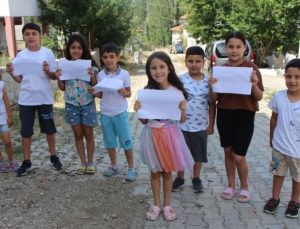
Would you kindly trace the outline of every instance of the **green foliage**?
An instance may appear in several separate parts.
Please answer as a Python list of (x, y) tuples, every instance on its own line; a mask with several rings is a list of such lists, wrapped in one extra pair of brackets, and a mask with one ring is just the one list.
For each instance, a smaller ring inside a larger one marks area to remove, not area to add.
[(223, 39), (228, 32), (236, 30), (243, 32), (251, 43), (256, 54), (256, 60), (258, 64), (262, 63), (265, 57), (272, 51), (279, 51), (284, 52), (288, 50), (297, 50), (300, 33), (300, 4), (299, 0), (291, 0), (287, 1), (283, 0), (198, 0), (183, 0), (183, 4), (187, 8), (186, 11), (188, 15), (188, 30), (191, 35), (196, 38), (201, 37), (202, 42), (207, 42), (218, 39)]
[(45, 47), (46, 47), (53, 50), (57, 49), (57, 44), (56, 40), (52, 37), (49, 36), (45, 34), (42, 37), (42, 46)]
[(86, 37), (89, 42), (91, 48), (98, 47), (107, 42), (114, 42), (122, 47), (126, 43), (130, 35), (130, 22), (133, 15), (130, 0), (91, 0), (87, 1), (79, 0), (47, 0), (49, 1), (42, 0), (38, 0), (42, 15), (41, 20), (51, 25), (59, 31), (63, 31), (66, 37), (66, 38), (74, 32), (79, 32)]

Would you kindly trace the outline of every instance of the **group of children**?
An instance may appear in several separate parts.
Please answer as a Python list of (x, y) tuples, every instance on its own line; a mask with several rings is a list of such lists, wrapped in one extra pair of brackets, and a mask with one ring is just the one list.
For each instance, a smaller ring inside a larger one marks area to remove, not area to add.
[[(228, 187), (222, 192), (221, 197), (227, 200), (233, 199), (236, 195), (235, 175), (237, 170), (240, 181), (240, 189), (237, 200), (245, 204), (251, 200), (248, 184), (248, 169), (246, 154), (253, 135), (255, 113), (258, 109), (258, 101), (262, 99), (263, 91), (262, 77), (256, 65), (242, 58), (246, 48), (244, 35), (239, 32), (232, 32), (226, 38), (226, 49), (229, 60), (225, 66), (254, 68), (251, 77), (252, 89), (250, 95), (228, 94), (214, 93), (212, 88), (218, 79), (203, 74), (204, 60), (204, 53), (201, 47), (191, 47), (187, 49), (185, 62), (188, 72), (178, 78), (169, 55), (163, 52), (155, 52), (149, 56), (146, 65), (146, 72), (148, 79), (147, 89), (164, 90), (176, 93), (182, 97), (182, 101), (178, 104), (181, 114), (180, 121), (155, 119), (140, 119), (144, 126), (141, 136), (141, 156), (151, 172), (150, 178), (154, 201), (154, 205), (146, 212), (146, 219), (156, 220), (162, 211), (165, 219), (171, 221), (176, 219), (176, 212), (171, 206), (171, 190), (175, 191), (185, 183), (184, 170), (192, 170), (192, 184), (195, 192), (203, 192), (204, 188), (200, 176), (202, 164), (207, 162), (207, 136), (213, 134), (215, 117), (217, 112), (217, 127), (220, 137), (221, 145), (224, 149)], [(112, 164), (103, 173), (107, 176), (113, 176), (119, 173), (116, 158), (116, 149), (119, 144), (124, 149), (128, 164), (128, 170), (125, 180), (136, 181), (133, 162), (132, 141), (128, 118), (126, 98), (131, 96), (129, 72), (119, 67), (119, 51), (114, 44), (103, 45), (100, 55), (105, 68), (101, 72), (93, 60), (92, 67), (87, 70), (90, 76), (90, 82), (77, 79), (73, 80), (60, 80), (61, 72), (56, 69), (54, 56), (50, 50), (40, 47), (41, 31), (36, 24), (30, 23), (25, 25), (22, 31), (27, 47), (16, 56), (39, 59), (43, 65), (44, 72), (42, 88), (31, 87), (32, 75), (13, 76), (13, 64), (7, 64), (7, 71), (20, 85), (19, 107), (24, 160), (22, 164), (17, 170), (18, 177), (26, 174), (31, 165), (30, 156), (30, 149), (35, 113), (38, 112), (41, 132), (46, 134), (49, 147), (50, 159), (55, 169), (61, 169), (62, 165), (56, 154), (55, 141), (55, 129), (53, 113), (53, 99), (50, 90), (50, 79), (57, 80), (59, 88), (65, 91), (65, 122), (71, 125), (74, 135), (76, 148), (82, 165), (75, 171), (79, 174), (95, 174), (93, 159), (95, 146), (93, 132), (93, 128), (97, 126), (97, 118), (94, 96), (100, 97), (101, 116), (100, 120), (103, 133), (104, 145), (108, 152)], [(285, 216), (293, 218), (298, 218), (300, 186), (300, 59), (294, 59), (285, 67), (286, 90), (278, 92), (269, 103), (272, 113), (270, 128), (270, 143), (273, 148), (271, 170), (274, 174), (273, 195), (264, 208), (265, 213), (274, 213), (280, 202), (279, 195), (287, 169), (290, 169), (293, 180), (292, 195)], [(7, 113), (7, 118), (1, 115), (0, 131), (8, 154), (9, 166), (15, 170), (9, 133), (9, 125), (11, 125), (11, 110), (5, 88), (0, 84), (3, 94), (0, 106), (0, 113)], [(73, 34), (67, 43), (66, 60), (92, 59), (85, 41), (79, 34)], [(92, 86), (106, 78), (120, 79), (124, 86), (116, 92), (106, 91), (95, 93)], [(162, 177), (164, 198), (162, 207), (160, 197), (160, 177)], [(137, 112), (143, 105), (140, 101), (135, 101), (134, 108)], [(177, 176), (173, 182), (171, 172), (177, 172)]]

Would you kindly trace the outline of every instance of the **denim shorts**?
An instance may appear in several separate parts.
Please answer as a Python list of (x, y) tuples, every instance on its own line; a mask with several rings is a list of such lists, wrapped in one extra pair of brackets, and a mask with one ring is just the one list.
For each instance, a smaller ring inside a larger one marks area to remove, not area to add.
[(132, 144), (132, 138), (130, 129), (129, 125), (128, 114), (127, 112), (124, 112), (120, 114), (112, 117), (101, 114), (101, 118), (100, 119), (103, 133), (104, 143), (105, 148), (116, 148), (118, 147), (117, 138), (119, 141), (120, 147), (126, 150), (132, 149), (133, 145)]
[(41, 133), (50, 134), (48, 135), (54, 134), (56, 133), (56, 129), (54, 121), (53, 105), (49, 104), (45, 104), (41, 105), (34, 105), (30, 106), (24, 105), (19, 105), (19, 115), (21, 122), (21, 130), (20, 132), (21, 136), (27, 138), (32, 136), (34, 132), (33, 133), (33, 128), (35, 119), (35, 115), (36, 111), (38, 114), (38, 118), (40, 126)]
[(97, 114), (96, 110), (95, 103), (91, 103), (86, 105), (78, 106), (66, 103), (65, 106), (65, 122), (70, 125), (82, 125), (92, 127), (96, 127), (97, 125)]
[(0, 133), (3, 133), (10, 132), (10, 128), (9, 128), (8, 124), (4, 124), (0, 125)]

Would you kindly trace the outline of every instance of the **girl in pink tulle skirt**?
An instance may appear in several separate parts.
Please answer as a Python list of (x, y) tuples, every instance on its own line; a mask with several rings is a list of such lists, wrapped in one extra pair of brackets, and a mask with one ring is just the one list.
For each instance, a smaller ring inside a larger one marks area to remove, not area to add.
[[(154, 200), (154, 204), (146, 214), (146, 218), (150, 220), (157, 220), (162, 210), (165, 219), (170, 221), (176, 219), (176, 214), (174, 210), (170, 205), (171, 198), (172, 178), (172, 172), (188, 170), (192, 170), (194, 163), (193, 159), (185, 142), (182, 132), (178, 126), (179, 122), (168, 119), (159, 120), (145, 119), (139, 119), (145, 125), (141, 135), (141, 154), (143, 162), (148, 165), (151, 172), (151, 184)], [(184, 122), (186, 118), (185, 114), (187, 93), (184, 89), (182, 84), (175, 72), (174, 67), (168, 55), (163, 52), (156, 52), (149, 56), (146, 65), (146, 72), (148, 79), (147, 89), (166, 90), (178, 93), (182, 98), (181, 102), (177, 105), (181, 111), (180, 122)], [(160, 194), (160, 177), (163, 177), (163, 183), (164, 201), (161, 209)], [(137, 111), (143, 107), (143, 103), (137, 100), (134, 105), (134, 109)]]

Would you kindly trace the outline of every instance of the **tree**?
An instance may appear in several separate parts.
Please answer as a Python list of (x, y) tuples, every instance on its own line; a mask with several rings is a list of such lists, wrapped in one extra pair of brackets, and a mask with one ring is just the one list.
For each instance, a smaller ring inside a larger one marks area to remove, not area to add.
[(238, 30), (244, 33), (252, 45), (255, 51), (257, 64), (260, 65), (268, 54), (272, 51), (284, 52), (291, 49), (296, 50), (300, 34), (299, 30), (300, 26), (300, 4), (299, 0), (289, 0), (291, 1), (279, 0), (276, 1), (272, 0), (182, 0), (188, 15), (188, 28), (189, 33), (196, 38), (201, 37), (202, 42), (208, 42), (219, 39), (224, 39), (227, 33), (234, 30)]
[(66, 38), (73, 32), (79, 32), (87, 38), (91, 48), (98, 47), (107, 42), (113, 42), (120, 46), (125, 46), (130, 35), (130, 23), (133, 15), (131, 3), (131, 0), (91, 0), (87, 1), (81, 0), (38, 0), (39, 6), (41, 10), (41, 20), (45, 23), (50, 24), (59, 31), (63, 31)]

